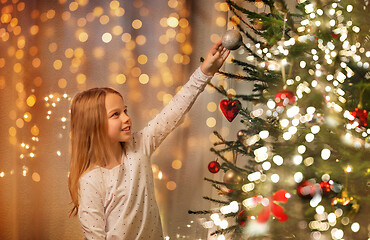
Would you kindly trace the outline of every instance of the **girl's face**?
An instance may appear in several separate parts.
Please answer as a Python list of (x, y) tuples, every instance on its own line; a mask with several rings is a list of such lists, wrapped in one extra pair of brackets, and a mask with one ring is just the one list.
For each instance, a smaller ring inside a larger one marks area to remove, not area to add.
[(108, 135), (112, 142), (112, 143), (121, 142), (128, 142), (131, 138), (131, 127), (132, 125), (130, 117), (127, 114), (127, 106), (124, 105), (124, 101), (119, 95), (111, 93), (107, 93), (105, 100), (105, 105), (107, 113), (108, 121)]

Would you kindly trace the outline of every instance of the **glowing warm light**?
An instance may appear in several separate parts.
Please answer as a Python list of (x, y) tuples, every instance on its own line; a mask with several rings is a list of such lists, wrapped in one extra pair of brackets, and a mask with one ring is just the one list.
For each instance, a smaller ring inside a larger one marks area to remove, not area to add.
[(138, 19), (135, 19), (132, 23), (132, 27), (135, 29), (140, 29), (142, 26), (142, 21)]
[(351, 166), (348, 166), (345, 168), (345, 172), (348, 173), (352, 172), (352, 167)]
[(212, 117), (208, 117), (210, 118), (207, 118), (206, 123), (207, 126), (211, 128), (215, 126), (216, 124), (216, 119)]
[(271, 181), (275, 183), (279, 182), (280, 178), (278, 174), (274, 174), (272, 175), (271, 176)]
[(277, 165), (279, 166), (283, 164), (283, 158), (279, 155), (275, 155), (273, 158), (273, 162)]
[(296, 172), (294, 175), (294, 179), (296, 183), (300, 183), (303, 179), (303, 174), (300, 172)]
[(306, 147), (304, 145), (300, 145), (299, 147), (298, 145), (297, 151), (298, 149), (298, 153), (302, 154), (306, 151)]
[(178, 19), (174, 17), (169, 17), (167, 20), (168, 27), (169, 26), (173, 28), (177, 27), (179, 23)]
[(271, 163), (267, 161), (266, 161), (262, 163), (262, 168), (266, 171), (270, 169), (271, 167)]
[(354, 232), (358, 232), (360, 229), (360, 224), (356, 222), (354, 222), (351, 226), (351, 230)]
[(269, 132), (266, 130), (262, 130), (259, 134), (259, 136), (262, 138), (260, 139), (265, 139), (269, 137)]
[(177, 186), (175, 182), (173, 181), (168, 181), (166, 184), (167, 189), (171, 191), (175, 190)]
[(36, 96), (34, 95), (30, 95), (27, 99), (26, 101), (28, 106), (31, 107), (35, 105), (36, 101)]
[(112, 39), (112, 35), (109, 33), (104, 33), (102, 36), (102, 41), (105, 43), (109, 43)]
[(330, 159), (329, 158), (331, 154), (331, 151), (330, 150), (325, 148), (325, 150), (324, 148), (321, 152), (321, 158), (324, 160)]
[(36, 172), (35, 171), (32, 175), (32, 180), (35, 182), (40, 182), (41, 178), (39, 174)]
[(181, 169), (182, 165), (182, 161), (178, 160), (174, 160), (172, 163), (172, 168), (177, 169), (175, 170)]
[(149, 76), (146, 74), (141, 74), (139, 77), (139, 82), (142, 84), (147, 84), (149, 81)]
[(314, 135), (311, 133), (310, 133), (306, 135), (305, 138), (307, 142), (312, 142), (314, 139)]

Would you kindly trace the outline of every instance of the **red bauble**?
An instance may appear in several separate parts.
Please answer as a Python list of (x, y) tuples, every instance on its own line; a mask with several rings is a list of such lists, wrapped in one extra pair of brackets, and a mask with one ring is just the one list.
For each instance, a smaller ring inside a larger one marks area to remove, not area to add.
[(326, 181), (324, 181), (320, 183), (320, 185), (323, 195), (328, 195), (331, 191), (331, 185)]
[(211, 161), (208, 165), (208, 169), (211, 173), (215, 173), (219, 172), (220, 168), (220, 164), (216, 161)]
[(282, 106), (284, 107), (288, 105), (293, 105), (295, 102), (295, 95), (291, 92), (287, 90), (283, 90), (279, 92), (275, 95), (275, 101), (277, 106)]
[(236, 117), (239, 112), (241, 108), (241, 104), (239, 100), (237, 99), (231, 100), (227, 99), (223, 99), (220, 103), (220, 107), (222, 112), (230, 123), (235, 117)]
[(306, 181), (301, 182), (298, 186), (296, 190), (297, 191), (297, 195), (303, 198), (308, 198), (308, 199), (312, 198), (315, 194), (317, 190), (317, 187), (314, 182), (309, 180), (304, 180)]
[(331, 35), (331, 36), (336, 39), (340, 36), (339, 35), (332, 32)]
[(357, 121), (359, 125), (357, 126), (362, 127), (366, 127), (367, 125), (367, 120), (368, 116), (367, 111), (363, 109), (355, 108), (355, 110), (349, 113), (356, 119), (354, 121), (350, 121), (352, 124), (355, 121)]

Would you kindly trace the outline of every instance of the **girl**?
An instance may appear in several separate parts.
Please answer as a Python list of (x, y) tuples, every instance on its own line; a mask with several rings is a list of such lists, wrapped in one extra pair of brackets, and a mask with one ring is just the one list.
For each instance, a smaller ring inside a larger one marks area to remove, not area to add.
[(199, 68), (194, 72), (190, 79), (174, 97), (170, 103), (142, 130), (136, 133), (131, 133), (132, 122), (127, 113), (127, 107), (123, 98), (118, 92), (110, 88), (95, 88), (77, 94), (72, 101), (71, 108), (71, 139), (72, 151), (70, 165), (70, 172), (68, 181), (70, 194), (74, 205), (71, 214), (78, 215), (86, 239), (124, 239), (131, 240), (136, 239), (155, 240), (162, 239), (162, 228), (159, 213), (154, 194), (153, 179), (149, 157), (164, 139), (176, 126), (183, 116), (190, 108), (197, 97), (204, 89), (207, 83), (223, 64), (229, 53), (222, 45), (220, 39), (209, 51), (206, 58)]

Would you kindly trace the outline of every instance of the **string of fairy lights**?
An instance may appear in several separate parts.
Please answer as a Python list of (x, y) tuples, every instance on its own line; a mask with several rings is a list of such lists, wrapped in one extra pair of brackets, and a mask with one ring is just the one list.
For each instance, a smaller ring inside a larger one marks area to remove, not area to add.
[[(69, 89), (85, 90), (89, 82), (88, 75), (83, 71), (88, 56), (95, 61), (103, 61), (107, 54), (107, 46), (119, 40), (124, 47), (117, 49), (124, 61), (124, 69), (115, 61), (108, 62), (109, 73), (108, 78), (110, 84), (114, 86), (126, 85), (131, 88), (128, 97), (131, 102), (140, 102), (144, 99), (139, 87), (143, 85), (150, 85), (155, 89), (162, 86), (171, 87), (178, 84), (178, 80), (171, 68), (175, 64), (180, 65), (189, 65), (193, 47), (190, 41), (191, 28), (188, 18), (190, 14), (185, 0), (167, 0), (168, 15), (161, 17), (157, 22), (151, 23), (160, 26), (161, 30), (156, 41), (163, 46), (173, 43), (179, 45), (179, 52), (160, 52), (154, 57), (142, 50), (137, 56), (134, 52), (149, 45), (149, 38), (142, 30), (146, 28), (151, 11), (142, 0), (129, 1), (138, 13), (132, 17), (127, 12), (126, 2), (114, 0), (98, 4), (88, 0), (77, 0), (73, 1), (59, 0), (56, 5), (45, 4), (49, 9), (39, 9), (27, 1), (15, 0), (2, 0), (0, 7), (0, 45), (6, 46), (6, 51), (0, 52), (0, 91), (16, 91), (15, 105), (9, 112), (8, 143), (17, 150), (17, 163), (21, 169), (0, 167), (0, 179), (20, 174), (36, 183), (46, 180), (39, 170), (34, 168), (32, 162), (39, 161), (39, 150), (46, 144), (41, 136), (46, 130), (47, 125), (37, 121), (50, 121), (58, 125), (58, 138), (64, 141), (68, 140), (69, 111), (60, 109), (68, 109), (72, 98)], [(223, 30), (227, 23), (225, 13), (229, 10), (225, 2), (215, 2), (213, 7), (216, 14), (213, 25)], [(161, 180), (169, 191), (175, 190), (177, 185), (170, 175), (162, 170), (156, 163), (152, 167), (155, 178)], [(73, 38), (67, 44), (56, 37), (56, 24), (64, 24)], [(172, 99), (173, 95), (163, 90), (157, 90), (156, 99), (165, 105)], [(68, 149), (57, 149), (54, 154), (61, 161), (68, 156)], [(174, 170), (181, 170), (183, 163), (180, 157), (169, 163)], [(128, 20), (131, 29), (125, 28), (116, 21), (119, 17)], [(43, 45), (38, 45), (32, 40), (39, 37), (48, 38), (48, 42)], [(148, 74), (144, 70), (151, 63), (159, 72)], [(153, 117), (161, 110), (154, 108), (142, 112)], [(217, 105), (212, 101), (207, 108), (210, 113), (217, 111)], [(214, 43), (221, 37), (217, 34), (211, 34), (209, 40)], [(86, 48), (88, 43), (100, 39), (97, 44)], [(47, 72), (54, 75), (52, 79), (41, 72)], [(188, 228), (195, 226), (193, 221), (184, 227)], [(51, 86), (51, 90), (44, 92), (46, 85)], [(96, 26), (105, 31), (94, 31)], [(208, 92), (212, 93), (214, 89), (206, 87)], [(216, 126), (206, 123), (209, 128)], [(44, 58), (47, 53), (48, 59)]]
[[(290, 103), (280, 104), (274, 99), (269, 99), (267, 103), (267, 110), (260, 108), (252, 111), (251, 115), (255, 117), (279, 117), (279, 124), (284, 131), (283, 139), (288, 142), (298, 131), (301, 124), (313, 122), (310, 127), (310, 132), (305, 135), (305, 141), (297, 147), (297, 154), (292, 157), (292, 162), (297, 166), (303, 164), (307, 167), (315, 163), (314, 157), (302, 158), (307, 149), (305, 145), (315, 141), (315, 137), (321, 130), (320, 126), (324, 119), (323, 115), (312, 106), (302, 109), (298, 106), (293, 104), (311, 93), (313, 88), (318, 89), (322, 92), (328, 111), (332, 111), (343, 115), (349, 121), (344, 128), (348, 129), (342, 137), (343, 142), (354, 148), (370, 148), (368, 138), (370, 131), (362, 121), (356, 121), (354, 116), (350, 111), (343, 109), (343, 105), (346, 101), (345, 92), (340, 85), (353, 76), (353, 71), (344, 61), (339, 64), (341, 68), (332, 73), (327, 71), (319, 62), (326, 62), (329, 66), (338, 54), (354, 60), (359, 68), (369, 69), (369, 61), (370, 53), (358, 42), (351, 44), (347, 36), (358, 34), (361, 30), (360, 26), (355, 26), (351, 20), (347, 20), (342, 16), (344, 12), (351, 13), (353, 9), (352, 4), (339, 8), (339, 3), (334, 3), (323, 9), (318, 8), (313, 4), (306, 4), (305, 11), (310, 18), (302, 20), (297, 28), (298, 33), (307, 33), (296, 37), (280, 41), (277, 47), (270, 48), (264, 47), (259, 44), (255, 44), (257, 55), (271, 59), (262, 63), (261, 67), (273, 71), (281, 71), (283, 66), (291, 64), (286, 57), (280, 62), (273, 61), (274, 56), (288, 56), (290, 47), (297, 42), (317, 41), (317, 49), (311, 49), (312, 60), (316, 63), (314, 70), (304, 61), (300, 61), (299, 66), (302, 70), (306, 70), (314, 80), (309, 83), (305, 81), (298, 75), (291, 79), (284, 79), (286, 86), (298, 84), (295, 94), (296, 98)], [(321, 239), (321, 232), (329, 231), (332, 239), (337, 240), (345, 238), (345, 231), (337, 225), (338, 220), (345, 226), (350, 224), (352, 232), (358, 232), (361, 226), (359, 222), (352, 222), (347, 216), (343, 216), (342, 208), (332, 209), (327, 209), (321, 204), (322, 196), (318, 193), (311, 199), (310, 206), (316, 210), (315, 219), (309, 222), (308, 226), (311, 230), (311, 239)], [(257, 171), (248, 175), (249, 183), (241, 187), (244, 192), (252, 191), (255, 187), (256, 182), (263, 182), (270, 181), (275, 184), (281, 180), (278, 173), (267, 174), (273, 165), (282, 166), (288, 160), (277, 154), (273, 154), (264, 146), (254, 151), (255, 161), (261, 164), (264, 173)], [(227, 229), (230, 225), (225, 215), (232, 213), (238, 213), (242, 208), (234, 201), (211, 214), (211, 220), (205, 223), (206, 227), (211, 228), (217, 226), (222, 229)], [(333, 29), (333, 37), (338, 38), (342, 43), (341, 49), (337, 49), (335, 45), (329, 41), (325, 45), (323, 39), (316, 39), (311, 33), (314, 28), (327, 24), (317, 19), (324, 14), (331, 17), (328, 26)], [(247, 227), (247, 232), (264, 233), (269, 230), (266, 225), (253, 224)], [(253, 209), (256, 205), (255, 197), (243, 200), (242, 204), (245, 209)], [(323, 145), (321, 152), (321, 159), (325, 161), (331, 158), (331, 150)], [(325, 121), (330, 125), (340, 127), (336, 119), (326, 115)], [(302, 172), (296, 172), (293, 177), (296, 183), (302, 182), (304, 178)], [(333, 186), (335, 185), (329, 174), (324, 174), (321, 180)], [(342, 169), (347, 177), (354, 170), (353, 166), (349, 165)], [(270, 133), (265, 130), (259, 133), (260, 139), (268, 139)], [(353, 201), (344, 189), (344, 197), (335, 201)], [(220, 234), (214, 239), (221, 240), (226, 239), (226, 235)], [(245, 60), (255, 64), (253, 56), (248, 56)], [(215, 104), (210, 104), (209, 109), (216, 109)], [(267, 202), (264, 206), (269, 205), (266, 197), (261, 200)], [(255, 215), (250, 217), (251, 220), (256, 219)], [(286, 198), (290, 198), (291, 194), (287, 193)], [(306, 0), (299, 0), (300, 4)], [(337, 163), (341, 159), (335, 159)], [(248, 48), (252, 45), (247, 43)], [(302, 227), (306, 226), (304, 222)]]

